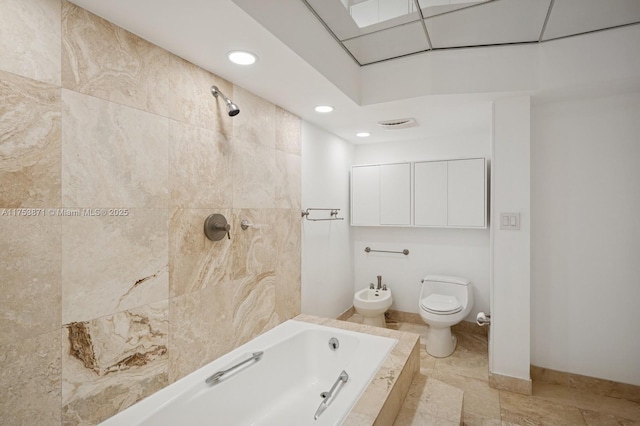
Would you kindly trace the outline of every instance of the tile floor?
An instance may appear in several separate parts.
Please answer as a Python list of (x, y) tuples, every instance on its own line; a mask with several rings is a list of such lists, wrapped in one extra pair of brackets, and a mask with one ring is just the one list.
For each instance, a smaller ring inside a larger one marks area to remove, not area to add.
[[(388, 327), (399, 330), (413, 332), (421, 335), (421, 368), (412, 385), (394, 425), (399, 426), (451, 425), (458, 424), (448, 411), (442, 412), (447, 402), (442, 400), (443, 386), (449, 385), (463, 391), (462, 424), (467, 425), (525, 426), (534, 425), (640, 425), (640, 404), (629, 400), (607, 397), (558, 385), (533, 382), (533, 395), (527, 396), (493, 389), (488, 386), (488, 345), (486, 336), (468, 333), (458, 333), (458, 347), (452, 356), (445, 358), (434, 358), (427, 354), (424, 347), (427, 325), (388, 321)], [(361, 322), (361, 317), (355, 313), (348, 321)], [(457, 396), (447, 387), (452, 399)]]

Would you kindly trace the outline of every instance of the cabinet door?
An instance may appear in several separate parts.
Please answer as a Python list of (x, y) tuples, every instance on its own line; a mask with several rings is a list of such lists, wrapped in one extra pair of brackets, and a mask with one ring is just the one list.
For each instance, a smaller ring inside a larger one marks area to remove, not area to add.
[(447, 161), (436, 161), (432, 162), (427, 162), (415, 163), (414, 180), (414, 192), (415, 196), (414, 203), (414, 209), (415, 225), (420, 226), (447, 226)]
[(482, 227), (486, 226), (485, 220), (486, 206), (485, 202), (486, 198), (485, 193), (486, 186), (485, 163), (485, 159), (471, 159), (467, 160), (456, 160), (448, 161), (448, 226), (475, 227)]
[(380, 223), (380, 166), (362, 166), (352, 167), (351, 186), (351, 224), (363, 226), (378, 226)]
[(380, 224), (385, 225), (410, 225), (411, 217), (410, 211), (411, 205), (411, 166), (408, 162), (404, 164), (380, 165)]

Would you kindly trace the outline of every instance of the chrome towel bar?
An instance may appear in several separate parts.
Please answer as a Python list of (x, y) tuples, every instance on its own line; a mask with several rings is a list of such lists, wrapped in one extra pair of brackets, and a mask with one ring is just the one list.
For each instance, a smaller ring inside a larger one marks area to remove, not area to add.
[(394, 251), (378, 250), (374, 250), (369, 247), (366, 247), (364, 250), (366, 253), (373, 252), (391, 253), (400, 254), (409, 255), (409, 250), (407, 249), (402, 250), (404, 251)]
[[(344, 220), (344, 218), (336, 217), (339, 213), (340, 209), (338, 208), (308, 208), (305, 210), (301, 211), (301, 216), (306, 219), (310, 221), (323, 221), (340, 220)], [(311, 211), (330, 211), (330, 218), (323, 218), (317, 219), (309, 217)]]
[(223, 376), (236, 369), (246, 364), (251, 361), (259, 361), (263, 355), (263, 350), (258, 352), (254, 352), (251, 357), (244, 360), (240, 362), (225, 370), (218, 371), (206, 379), (205, 381), (207, 384), (214, 385), (218, 383)]

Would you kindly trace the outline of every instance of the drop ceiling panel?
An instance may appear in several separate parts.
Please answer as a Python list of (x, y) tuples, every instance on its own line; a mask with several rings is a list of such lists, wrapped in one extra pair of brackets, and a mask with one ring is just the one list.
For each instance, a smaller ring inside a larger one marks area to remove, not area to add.
[(419, 21), (422, 17), (411, 1), (405, 0), (400, 2), (396, 0), (390, 1), (371, 0), (360, 2), (356, 2), (348, 9), (340, 0), (304, 0), (330, 29), (337, 38), (341, 41), (412, 22)]
[(415, 22), (391, 28), (344, 41), (344, 45), (361, 65), (367, 64), (387, 59), (427, 50), (430, 48), (427, 39), (420, 21)]
[(547, 40), (623, 25), (640, 22), (640, 0), (555, 0), (542, 40)]
[(515, 43), (531, 42), (538, 41), (547, 13), (551, 0), (505, 0), (488, 2), (425, 19), (425, 23), (434, 49)]
[(426, 18), (449, 12), (492, 0), (482, 0), (478, 1), (468, 0), (452, 0), (448, 1), (438, 0), (419, 0), (419, 3), (423, 17)]

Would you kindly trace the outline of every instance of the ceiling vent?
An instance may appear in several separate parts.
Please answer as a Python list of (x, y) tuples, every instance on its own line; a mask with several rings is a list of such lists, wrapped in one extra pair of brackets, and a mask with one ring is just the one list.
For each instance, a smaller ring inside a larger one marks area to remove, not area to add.
[(380, 121), (377, 124), (381, 127), (387, 130), (406, 129), (404, 128), (416, 127), (418, 124), (414, 118), (406, 118), (402, 119), (396, 119), (392, 120)]

